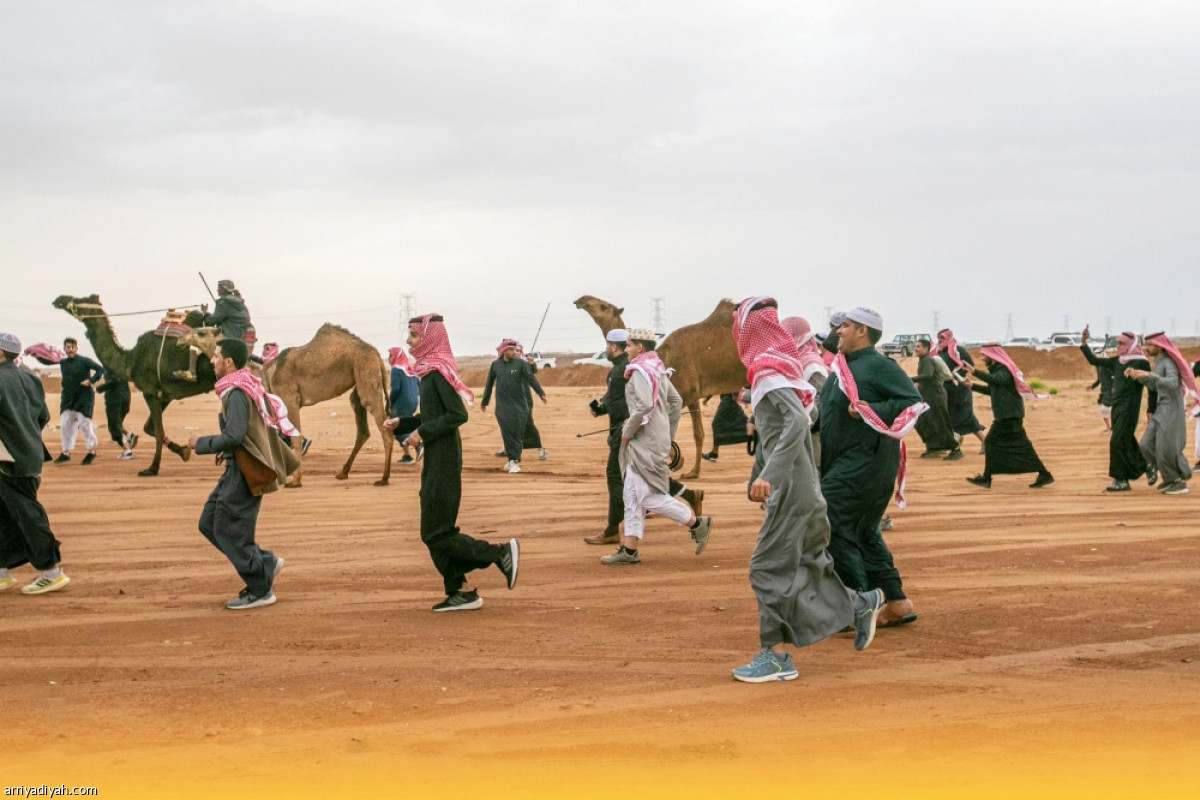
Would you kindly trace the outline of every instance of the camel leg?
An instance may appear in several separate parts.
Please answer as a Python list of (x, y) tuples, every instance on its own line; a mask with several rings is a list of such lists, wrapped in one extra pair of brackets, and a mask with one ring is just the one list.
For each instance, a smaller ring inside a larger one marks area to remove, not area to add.
[(162, 419), (162, 408), (158, 401), (149, 394), (143, 393), (144, 399), (150, 411), (150, 415), (144, 427), (146, 433), (154, 436), (156, 444), (154, 457), (150, 466), (139, 472), (139, 476), (146, 477), (158, 475), (162, 454), (164, 434)]
[(334, 477), (338, 480), (346, 480), (356, 456), (369, 436), (369, 428), (367, 422), (367, 414), (356, 389), (350, 393), (350, 399), (355, 416), (356, 428), (356, 437), (354, 446), (347, 461), (339, 473)]
[(299, 464), (296, 470), (286, 481), (285, 488), (300, 488), (302, 484), (303, 434), (301, 430), (299, 417), (300, 411), (300, 404), (297, 399), (293, 404), (292, 398), (284, 402), (288, 409), (288, 419), (300, 434), (291, 437), (291, 447), (298, 460)]
[(692, 423), (693, 431), (696, 448), (696, 454), (692, 469), (680, 477), (685, 480), (699, 478), (701, 469), (703, 448), (705, 436), (699, 401), (688, 404)]
[(384, 445), (384, 468), (382, 478), (375, 482), (375, 486), (387, 486), (389, 483), (395, 439), (391, 432), (384, 428), (384, 423), (388, 415), (380, 402), (363, 401), (366, 410), (374, 419)]

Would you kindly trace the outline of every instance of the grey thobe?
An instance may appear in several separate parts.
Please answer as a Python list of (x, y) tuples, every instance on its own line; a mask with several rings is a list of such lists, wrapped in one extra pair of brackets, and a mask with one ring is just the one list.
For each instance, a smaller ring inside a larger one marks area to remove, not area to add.
[[(657, 494), (669, 494), (670, 471), (666, 463), (682, 411), (682, 398), (665, 375), (658, 375), (659, 389), (658, 397), (654, 400), (649, 380), (639, 371), (633, 370), (624, 388), (630, 417), (625, 421), (622, 434), (630, 442), (622, 445), (619, 455), (622, 474), (631, 467)], [(643, 424), (643, 418), (650, 413), (649, 423)]]
[(1191, 467), (1182, 452), (1186, 444), (1186, 422), (1184, 398), (1181, 380), (1177, 366), (1169, 356), (1164, 353), (1156, 358), (1153, 373), (1139, 380), (1152, 391), (1158, 391), (1157, 405), (1139, 443), (1140, 450), (1148, 463), (1157, 468), (1164, 482), (1185, 481), (1191, 478)]
[(750, 581), (758, 603), (761, 646), (765, 648), (784, 643), (805, 646), (821, 640), (852, 624), (855, 593), (845, 587), (835, 572), (833, 559), (826, 550), (831, 533), (814, 456), (808, 418), (795, 391), (785, 388), (768, 392), (753, 410), (759, 440), (751, 480), (761, 478), (771, 485), (765, 516), (749, 566)]

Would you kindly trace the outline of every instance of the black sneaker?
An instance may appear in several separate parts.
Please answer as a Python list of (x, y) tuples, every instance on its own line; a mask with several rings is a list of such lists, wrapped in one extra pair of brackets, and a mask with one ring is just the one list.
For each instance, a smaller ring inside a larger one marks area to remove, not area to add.
[(1154, 486), (1158, 480), (1158, 472), (1155, 466), (1147, 466), (1145, 473), (1148, 486)]
[(1111, 493), (1120, 492), (1126, 492), (1131, 491), (1131, 486), (1127, 480), (1116, 480), (1106, 488), (1106, 491)]
[(68, 463), (71, 459), (70, 454), (64, 452), (59, 455), (54, 461), (53, 463), (58, 464)]
[(707, 453), (703, 453), (701, 457), (706, 461), (713, 462), (718, 461), (719, 454), (715, 452), (711, 452)]
[(981, 474), (974, 477), (966, 479), (968, 483), (985, 488), (990, 489), (992, 484), (991, 478)]
[(517, 581), (519, 564), (519, 542), (513, 537), (503, 547), (503, 551), (497, 565), (500, 570), (506, 577), (508, 589), (513, 589)]
[(439, 612), (471, 610), (480, 608), (483, 604), (483, 599), (479, 597), (476, 591), (473, 590), (468, 592), (457, 592), (449, 596), (443, 601), (433, 606), (432, 611)]
[(1030, 486), (1030, 488), (1041, 488), (1050, 484), (1054, 483), (1055, 479), (1051, 474), (1047, 472), (1039, 475), (1035, 481)]
[(957, 448), (951, 452), (942, 460), (949, 461), (956, 461), (965, 457), (961, 449)]
[(404, 454), (397, 462), (397, 464), (404, 465), (410, 465), (416, 463), (414, 458), (408, 454)]
[(88, 452), (81, 461), (81, 465), (89, 465), (95, 460), (96, 456), (96, 452)]

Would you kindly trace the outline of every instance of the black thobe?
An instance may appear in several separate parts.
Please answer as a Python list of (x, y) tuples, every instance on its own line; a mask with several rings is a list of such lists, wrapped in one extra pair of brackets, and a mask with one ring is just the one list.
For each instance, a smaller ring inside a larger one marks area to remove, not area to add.
[[(849, 400), (835, 375), (830, 375), (820, 393), (821, 491), (827, 503), (830, 528), (829, 552), (833, 556), (837, 573), (847, 587), (861, 592), (880, 587), (889, 601), (905, 598), (900, 577), (880, 532), (880, 522), (893, 494), (900, 457), (900, 442), (875, 431), (863, 421), (849, 416)], [(895, 362), (871, 347), (848, 354), (845, 359), (855, 380), (861, 400), (867, 403), (889, 427), (901, 412), (922, 400), (910, 378)]]
[(747, 418), (737, 399), (740, 393), (721, 394), (719, 404), (711, 423), (714, 445), (718, 446), (744, 443), (749, 440), (746, 430)]
[(442, 576), (446, 595), (451, 596), (463, 587), (467, 572), (499, 563), (504, 548), (461, 533), (457, 525), (457, 516), (461, 501), (462, 450), (459, 429), (467, 420), (467, 412), (461, 397), (439, 372), (432, 371), (420, 379), (420, 413), (405, 420), (404, 429), (418, 431), (424, 448), (420, 494), (420, 535), (430, 552), (434, 565)]
[(527, 429), (532, 423), (532, 402), (531, 389), (544, 398), (545, 394), (535, 376), (531, 365), (523, 359), (515, 358), (508, 360), (499, 357), (491, 364), (486, 382), (481, 404), (484, 409), (488, 407), (494, 390), (496, 395), (495, 414), (503, 438), (505, 451), (511, 461), (521, 461)]
[[(973, 395), (969, 384), (950, 381), (945, 383), (948, 410), (952, 431), (963, 436), (972, 435), (985, 429), (976, 417), (973, 408)], [(953, 374), (959, 368), (944, 349), (939, 356)], [(960, 345), (958, 349), (958, 355), (963, 362), (973, 368), (974, 362), (967, 350)]]
[(917, 420), (916, 430), (928, 451), (932, 452), (957, 449), (957, 444), (951, 427), (946, 388), (933, 360), (933, 356), (927, 354), (919, 358), (917, 374), (912, 380), (917, 387), (922, 400), (930, 407)]
[(60, 561), (60, 544), (51, 531), (45, 509), (37, 500), (42, 464), (51, 457), (42, 442), (41, 432), (50, 419), (41, 382), (36, 376), (17, 367), (10, 360), (0, 364), (0, 438), (13, 460), (0, 463), (0, 566), (9, 569), (28, 563), (40, 571), (52, 570)]
[[(93, 387), (105, 373), (103, 367), (85, 356), (76, 355), (60, 361), (61, 375), (61, 396), (60, 411), (75, 411), (91, 419), (94, 409), (95, 391)], [(83, 386), (84, 381), (90, 382), (93, 386)]]
[(131, 396), (128, 381), (109, 375), (101, 386), (97, 387), (97, 391), (104, 394), (107, 425), (110, 436), (115, 443), (124, 447), (125, 443), (125, 434), (124, 421), (130, 410)]
[(1012, 373), (1002, 364), (993, 361), (989, 371), (974, 369), (973, 374), (985, 383), (972, 385), (973, 390), (991, 397), (993, 414), (993, 423), (985, 438), (985, 469), (983, 475), (988, 478), (996, 474), (1048, 473), (1036, 452), (1024, 429), (1024, 402), (1016, 387)]
[(223, 453), (225, 469), (204, 505), (198, 527), (204, 537), (227, 557), (252, 594), (262, 598), (270, 593), (275, 566), (275, 555), (259, 547), (255, 540), (257, 520), (263, 496), (253, 494), (236, 463), (235, 447), (241, 445), (248, 431), (252, 403), (243, 391), (235, 388), (223, 398), (223, 411), (219, 415), (220, 435), (198, 437), (194, 453), (201, 455)]
[(1139, 421), (1144, 387), (1142, 383), (1125, 375), (1125, 368), (1151, 371), (1150, 362), (1144, 358), (1136, 358), (1123, 363), (1119, 357), (1099, 357), (1085, 344), (1080, 347), (1087, 361), (1098, 369), (1105, 367), (1112, 373), (1111, 410), (1112, 431), (1109, 443), (1109, 475), (1115, 480), (1133, 480), (1145, 474), (1147, 465), (1139, 446), (1136, 431)]

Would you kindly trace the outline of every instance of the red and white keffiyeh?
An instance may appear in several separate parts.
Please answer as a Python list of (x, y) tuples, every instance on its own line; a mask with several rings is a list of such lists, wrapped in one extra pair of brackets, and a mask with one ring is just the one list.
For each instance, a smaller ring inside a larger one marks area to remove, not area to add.
[(895, 499), (899, 509), (907, 508), (905, 494), (907, 471), (907, 448), (903, 439), (916, 425), (919, 416), (930, 408), (925, 402), (918, 402), (905, 409), (898, 415), (890, 426), (885, 424), (868, 403), (860, 399), (855, 379), (843, 353), (839, 353), (834, 360), (832, 367), (833, 374), (838, 378), (838, 386), (848, 398), (850, 407), (857, 411), (863, 422), (880, 434), (900, 442), (900, 461), (897, 474), (897, 488)]
[(399, 347), (393, 347), (389, 349), (389, 363), (392, 368), (401, 370), (405, 375), (414, 376), (414, 372), (407, 354), (403, 348)]
[(1124, 332), (1118, 337), (1117, 346), (1117, 351), (1119, 362), (1125, 364), (1135, 360), (1147, 358), (1138, 340), (1137, 335), (1131, 332)]
[(253, 375), (248, 367), (244, 367), (219, 379), (215, 385), (215, 390), (219, 397), (223, 398), (235, 388), (243, 391), (251, 401), (253, 406), (268, 426), (288, 436), (299, 435), (299, 431), (289, 421), (287, 407), (279, 397), (267, 392), (260, 379)]
[(645, 376), (651, 386), (651, 409), (642, 417), (642, 424), (645, 425), (649, 423), (658, 401), (660, 377), (671, 375), (674, 371), (667, 368), (656, 351), (646, 351), (629, 362), (623, 374), (626, 379), (630, 378), (633, 372), (638, 372)]
[(971, 366), (961, 357), (958, 344), (952, 330), (947, 328), (938, 332), (936, 342), (931, 349), (931, 356), (937, 356), (943, 351), (947, 353), (950, 359), (956, 366), (952, 374), (957, 382), (961, 376), (954, 374), (960, 372), (965, 373), (971, 371)]
[(23, 354), (36, 359), (41, 363), (47, 365), (57, 364), (67, 357), (65, 351), (53, 346), (40, 343), (28, 346), (24, 349)]
[(440, 316), (432, 313), (421, 316), (417, 322), (410, 322), (410, 329), (422, 337), (417, 345), (411, 348), (411, 354), (416, 360), (412, 367), (414, 374), (421, 378), (434, 371), (439, 372), (468, 405), (473, 404), (474, 395), (458, 376), (457, 363), (452, 351), (444, 322), (434, 318)]
[(1154, 345), (1160, 347), (1175, 364), (1179, 372), (1185, 398), (1189, 397), (1199, 399), (1200, 397), (1190, 363), (1186, 361), (1174, 343), (1163, 333), (1159, 333), (1146, 338), (1146, 344)]
[(262, 359), (263, 363), (267, 364), (274, 360), (279, 356), (280, 348), (277, 343), (272, 342), (264, 344), (263, 348)]
[(823, 357), (823, 350), (814, 338), (814, 334), (808, 321), (802, 317), (795, 316), (782, 319), (779, 323), (793, 338), (798, 349), (801, 364), (803, 368), (803, 375), (806, 380), (816, 373), (828, 376), (828, 366)]
[(761, 296), (745, 299), (735, 312), (732, 332), (741, 361), (746, 367), (748, 380), (751, 386), (751, 404), (754, 408), (769, 391), (787, 387), (795, 390), (806, 413), (811, 408), (816, 398), (816, 390), (806, 379), (805, 366), (793, 335), (783, 327), (778, 318), (777, 308), (770, 304), (754, 309), (761, 303), (775, 303), (773, 298)]
[(516, 350), (519, 356), (523, 354), (523, 348), (520, 342), (511, 338), (506, 338), (497, 346), (496, 350), (498, 357), (502, 357), (505, 350), (512, 348)]
[(1023, 397), (1030, 399), (1047, 399), (1049, 395), (1037, 395), (1026, 382), (1023, 373), (1002, 346), (996, 343), (990, 343), (981, 347), (981, 354), (993, 361), (1003, 364), (1012, 374), (1018, 393)]

